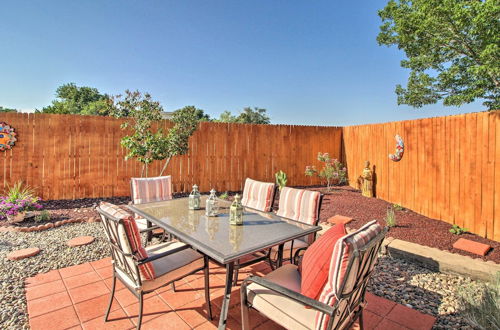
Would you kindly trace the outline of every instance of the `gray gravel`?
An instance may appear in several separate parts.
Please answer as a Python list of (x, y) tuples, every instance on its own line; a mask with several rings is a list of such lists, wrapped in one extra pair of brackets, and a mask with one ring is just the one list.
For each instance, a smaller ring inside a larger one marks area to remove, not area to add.
[[(68, 225), (42, 232), (28, 233), (0, 233), (0, 280), (1, 284), (0, 299), (2, 306), (0, 313), (0, 329), (29, 329), (24, 290), (24, 279), (40, 273), (100, 259), (109, 254), (103, 235), (101, 223), (81, 223)], [(369, 290), (375, 294), (408, 306), (420, 311), (438, 317), (434, 329), (470, 329), (466, 322), (460, 315), (457, 303), (457, 288), (463, 285), (478, 285), (473, 281), (466, 277), (436, 273), (412, 263), (382, 255), (376, 268)], [(43, 251), (37, 256), (18, 261), (8, 261), (5, 256), (10, 251), (29, 247), (38, 247)], [(97, 240), (90, 245), (74, 248), (70, 248), (65, 245), (66, 241), (74, 237), (92, 234)]]
[(392, 258), (388, 256), (380, 257), (373, 277), (368, 289), (375, 294), (425, 313), (438, 317), (433, 329), (472, 329), (460, 314), (460, 309), (458, 305), (458, 289), (462, 286), (471, 285), (479, 288), (479, 283), (467, 277), (434, 272), (413, 263), (400, 259)]
[[(101, 223), (81, 223), (65, 225), (61, 227), (40, 232), (24, 233), (0, 232), (0, 281), (1, 285), (0, 298), (2, 305), (0, 312), (0, 329), (29, 329), (24, 288), (24, 279), (36, 275), (36, 274), (100, 259), (109, 254), (103, 235), (104, 235)], [(11, 251), (30, 247), (37, 247), (41, 249), (40, 255), (17, 261), (6, 260), (6, 255)], [(86, 246), (71, 248), (66, 245), (66, 241), (72, 238), (89, 234), (97, 239), (91, 244)]]

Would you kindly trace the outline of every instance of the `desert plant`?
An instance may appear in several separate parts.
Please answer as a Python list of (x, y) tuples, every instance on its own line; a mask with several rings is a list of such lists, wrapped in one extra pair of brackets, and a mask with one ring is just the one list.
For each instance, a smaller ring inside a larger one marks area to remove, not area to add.
[(219, 198), (223, 200), (228, 200), (229, 196), (228, 192), (227, 191), (219, 195)]
[(387, 227), (391, 228), (396, 226), (397, 222), (396, 221), (396, 217), (394, 209), (395, 208), (389, 207), (387, 208), (387, 212), (385, 220)]
[(397, 204), (393, 204), (393, 209), (396, 211), (402, 211), (404, 209), (401, 205)]
[(6, 196), (0, 196), (0, 219), (4, 219), (13, 216), (15, 216), (19, 213), (41, 209), (42, 207), (39, 203), (40, 199), (34, 195), (34, 190), (27, 185), (23, 185), (22, 182), (18, 182), (8, 189)]
[(458, 292), (459, 296), (459, 304), (463, 312), (464, 317), (470, 325), (476, 329), (493, 329), (500, 330), (500, 272), (497, 272), (490, 283), (481, 284), (479, 291), (480, 298), (477, 297), (478, 293), (478, 287), (471, 285), (459, 288)]
[(449, 232), (455, 235), (460, 235), (468, 231), (466, 228), (463, 228), (455, 224), (455, 225), (451, 226), (453, 227), (449, 229)]
[(40, 214), (35, 215), (34, 220), (36, 222), (45, 222), (50, 220), (51, 218), (50, 213), (46, 210), (44, 210), (39, 213)]
[(279, 172), (275, 173), (276, 183), (278, 185), (278, 189), (281, 191), (283, 187), (285, 187), (287, 183), (287, 177), (286, 173), (281, 170)]
[(315, 166), (306, 166), (305, 175), (313, 177), (315, 174), (321, 179), (327, 181), (327, 189), (331, 191), (331, 186), (335, 181), (339, 184), (347, 183), (347, 169), (343, 165), (343, 164), (336, 159), (332, 159), (328, 153), (324, 153), (318, 152), (318, 160), (324, 163), (323, 168), (318, 172)]

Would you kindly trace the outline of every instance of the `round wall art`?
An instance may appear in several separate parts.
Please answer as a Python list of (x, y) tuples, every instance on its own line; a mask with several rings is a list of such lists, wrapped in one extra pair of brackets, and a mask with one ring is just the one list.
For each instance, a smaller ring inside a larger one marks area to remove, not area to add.
[(394, 154), (389, 154), (389, 158), (393, 161), (397, 162), (401, 160), (403, 156), (404, 152), (404, 142), (401, 136), (397, 135), (395, 137), (397, 143), (396, 146), (396, 150)]
[(11, 126), (4, 122), (0, 122), (0, 151), (3, 151), (11, 149), (15, 144), (16, 140), (17, 142), (16, 136), (15, 129), (11, 127)]

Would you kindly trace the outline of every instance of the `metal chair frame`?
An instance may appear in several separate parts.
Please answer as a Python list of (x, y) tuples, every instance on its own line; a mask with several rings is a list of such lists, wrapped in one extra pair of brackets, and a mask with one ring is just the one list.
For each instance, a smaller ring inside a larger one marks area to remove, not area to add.
[[(105, 316), (105, 321), (108, 321), (109, 314), (111, 309), (115, 292), (117, 277), (122, 282), (127, 289), (139, 299), (139, 312), (138, 316), (137, 329), (140, 329), (143, 315), (143, 296), (156, 290), (143, 290), (139, 267), (141, 265), (176, 253), (191, 247), (187, 245), (159, 254), (140, 260), (135, 255), (124, 252), (123, 247), (118, 237), (118, 227), (123, 224), (123, 220), (115, 217), (97, 207), (97, 209), (102, 219), (103, 226), (107, 236), (111, 252), (113, 268), (113, 277), (111, 294), (107, 310)], [(171, 281), (165, 283), (161, 287), (171, 284), (178, 280), (202, 270), (204, 271), (205, 289), (205, 298), (207, 306), (209, 320), (212, 320), (212, 315), (210, 299), (209, 282), (209, 258), (204, 255), (204, 266)], [(135, 284), (136, 288), (129, 286), (116, 270), (117, 269), (126, 274)], [(143, 232), (155, 229), (156, 226), (140, 231)], [(130, 265), (127, 257), (133, 259), (133, 266)]]
[[(320, 213), (324, 197), (324, 194), (320, 194), (320, 197), (317, 209), (317, 217), (314, 222), (313, 225), (317, 226), (319, 224), (320, 218)], [(267, 256), (268, 262), (270, 266), (273, 271), (276, 267), (276, 261), (273, 261), (271, 257), (271, 249), (269, 249)], [(290, 249), (290, 257), (288, 258), (284, 258), (283, 261), (288, 261), (292, 262), (294, 253), (293, 252), (293, 245), (294, 241), (292, 239)], [(314, 237), (313, 242), (316, 238), (317, 234), (315, 232)], [(294, 219), (289, 219), (292, 220)], [(298, 220), (293, 220), (296, 221)]]
[[(237, 285), (239, 273), (239, 269), (243, 268), (250, 265), (263, 261), (269, 258), (269, 253), (260, 255), (255, 254), (252, 256), (256, 257), (251, 260), (244, 262), (245, 263), (236, 262), (234, 266), (233, 279), (233, 285)], [(276, 197), (278, 184), (274, 184), (272, 195), (271, 203), (269, 209), (265, 210), (264, 211), (245, 206), (245, 208), (259, 212), (264, 212), (268, 213), (272, 212), (274, 204)]]
[[(311, 308), (326, 314), (330, 316), (327, 328), (328, 330), (333, 329), (334, 321), (336, 325), (334, 329), (340, 329), (340, 326), (350, 318), (344, 329), (349, 329), (356, 320), (359, 319), (361, 330), (363, 327), (362, 312), (366, 304), (365, 295), (367, 286), (373, 272), (373, 268), (377, 260), (378, 253), (388, 228), (384, 228), (380, 233), (361, 249), (355, 249), (349, 259), (346, 274), (349, 274), (355, 263), (358, 263), (358, 270), (354, 288), (350, 291), (344, 294), (343, 292), (349, 276), (346, 275), (341, 283), (339, 292), (341, 292), (333, 306), (329, 305), (306, 296), (258, 276), (250, 276), (242, 282), (241, 289), (241, 303), (242, 325), (244, 330), (249, 329), (249, 323), (248, 312), (252, 305), (248, 302), (247, 287), (250, 283), (255, 283), (284, 296)], [(341, 311), (338, 306), (346, 300), (348, 307)], [(298, 260), (299, 249), (295, 255), (295, 261)]]

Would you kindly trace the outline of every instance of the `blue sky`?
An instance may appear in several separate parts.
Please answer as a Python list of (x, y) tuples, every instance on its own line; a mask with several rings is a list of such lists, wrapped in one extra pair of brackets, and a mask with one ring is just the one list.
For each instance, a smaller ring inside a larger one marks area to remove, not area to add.
[(397, 105), (394, 89), (397, 83), (405, 84), (408, 72), (399, 66), (404, 54), (393, 47), (379, 46), (376, 41), (380, 20), (376, 12), (385, 6), (386, 0), (356, 2), (346, 1), (283, 1), (263, 0), (241, 1), (226, 0), (196, 1), (187, 0), (169, 1), (53, 1), (2, 1), (0, 14), (0, 105), (24, 109), (42, 108), (50, 103), (58, 86), (68, 82), (95, 87), (104, 93), (117, 94), (128, 88), (149, 92), (169, 111), (188, 105), (194, 105), (217, 117), (224, 109), (236, 112), (247, 106), (267, 108), (273, 123), (317, 125), (352, 125), (438, 116), (485, 110), (479, 102), (458, 108), (435, 105), (417, 109)]

